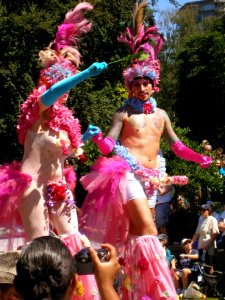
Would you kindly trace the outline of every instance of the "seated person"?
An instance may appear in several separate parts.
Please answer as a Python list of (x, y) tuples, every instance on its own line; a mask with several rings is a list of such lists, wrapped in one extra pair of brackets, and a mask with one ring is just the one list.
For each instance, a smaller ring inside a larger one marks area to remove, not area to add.
[[(196, 269), (193, 263), (199, 259), (199, 254), (197, 249), (193, 249), (192, 246), (191, 239), (185, 238), (181, 241), (182, 252), (177, 260), (177, 264), (176, 265), (172, 265), (172, 269), (174, 270), (174, 283), (178, 294), (183, 293), (183, 291), (187, 289), (189, 283), (190, 275), (196, 273)], [(181, 278), (182, 288), (180, 285), (180, 277)]]
[(1, 252), (0, 255), (0, 300), (19, 300), (19, 297), (13, 286), (14, 276), (15, 278), (16, 272), (16, 263), (19, 257), (20, 253), (19, 251), (14, 251), (10, 252)]

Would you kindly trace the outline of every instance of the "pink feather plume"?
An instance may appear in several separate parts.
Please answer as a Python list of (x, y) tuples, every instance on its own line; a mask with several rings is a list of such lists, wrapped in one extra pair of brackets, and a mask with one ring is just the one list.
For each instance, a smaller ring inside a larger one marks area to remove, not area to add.
[(81, 2), (73, 9), (68, 12), (67, 13), (65, 17), (64, 21), (58, 28), (56, 35), (56, 50), (58, 50), (67, 46), (72, 46), (77, 44), (81, 35), (90, 31), (92, 24), (85, 16), (86, 11), (89, 11), (93, 9), (93, 7), (90, 3), (86, 2)]

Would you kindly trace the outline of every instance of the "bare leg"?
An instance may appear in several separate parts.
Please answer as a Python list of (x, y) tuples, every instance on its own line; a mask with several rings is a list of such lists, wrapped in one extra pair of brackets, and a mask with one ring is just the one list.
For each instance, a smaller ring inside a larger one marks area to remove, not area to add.
[(186, 290), (188, 286), (188, 280), (190, 273), (191, 275), (191, 270), (186, 268), (185, 267), (182, 271), (182, 281), (183, 289)]
[(78, 226), (77, 213), (76, 208), (72, 209), (67, 206), (62, 202), (61, 203), (54, 207), (57, 211), (55, 213), (49, 212), (50, 218), (51, 221), (56, 229), (58, 234), (60, 235), (73, 233), (78, 231)]
[(27, 240), (31, 240), (37, 237), (47, 235), (49, 234), (49, 224), (48, 211), (45, 205), (45, 201), (43, 197), (43, 186), (38, 188), (35, 181), (32, 181), (30, 186), (25, 192), (19, 208), (20, 213), (24, 226), (26, 234)]
[(179, 277), (180, 279), (179, 275), (179, 271), (174, 271), (174, 275), (173, 273), (174, 279), (174, 283), (176, 290), (180, 288), (179, 281)]
[(126, 206), (130, 221), (130, 234), (138, 236), (147, 235), (157, 235), (157, 230), (150, 210), (148, 206), (147, 199), (133, 199), (135, 200), (128, 201)]

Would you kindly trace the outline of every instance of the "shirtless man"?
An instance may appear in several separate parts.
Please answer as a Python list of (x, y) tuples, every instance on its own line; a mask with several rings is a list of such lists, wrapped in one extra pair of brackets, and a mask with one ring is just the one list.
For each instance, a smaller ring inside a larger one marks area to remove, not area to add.
[[(125, 269), (125, 273), (131, 282), (136, 280), (136, 276), (141, 276), (134, 273), (134, 266), (138, 256), (136, 256), (139, 251), (147, 255), (147, 261), (152, 264), (152, 259), (148, 257), (152, 252), (155, 258), (156, 253), (160, 254), (160, 250), (156, 236), (157, 230), (148, 203), (148, 198), (145, 186), (146, 177), (139, 176), (135, 171), (137, 166), (141, 166), (142, 169), (153, 172), (159, 168), (159, 163), (157, 159), (160, 148), (160, 139), (163, 135), (174, 152), (180, 157), (197, 162), (203, 167), (207, 166), (211, 163), (211, 159), (195, 152), (182, 144), (172, 128), (170, 119), (165, 111), (156, 107), (154, 111), (148, 114), (144, 113), (144, 104), (150, 102), (154, 103), (152, 96), (154, 89), (154, 84), (152, 78), (139, 76), (133, 79), (131, 86), (131, 90), (133, 94), (132, 100), (125, 101), (124, 105), (118, 109), (113, 118), (112, 125), (107, 136), (103, 139), (102, 134), (98, 127), (90, 125), (87, 131), (89, 135), (95, 135), (92, 139), (98, 146), (101, 152), (105, 155), (109, 154), (114, 147), (116, 154), (126, 160), (126, 155), (121, 154), (117, 149), (114, 142), (119, 141), (119, 150), (122, 148), (128, 149), (129, 155), (135, 159), (136, 163), (135, 167), (127, 172), (125, 176), (126, 182), (126, 198), (124, 209), (128, 216), (129, 223), (128, 236), (126, 241), (125, 262), (130, 260), (130, 265), (126, 262)], [(169, 299), (176, 299), (173, 284), (165, 266), (162, 262), (161, 267), (157, 266), (161, 277), (165, 285), (160, 287), (157, 295), (157, 288), (153, 291), (150, 286), (149, 278), (155, 278), (155, 273), (146, 273), (146, 284), (147, 288), (143, 290), (143, 286), (131, 285), (131, 289), (128, 289), (129, 299), (133, 299), (134, 295), (143, 296), (144, 291), (154, 297), (151, 299), (158, 299), (160, 293), (167, 292), (171, 295)], [(89, 175), (86, 175), (82, 180), (84, 187), (88, 189), (89, 195), (81, 208), (81, 219), (80, 228), (88, 235), (89, 233), (85, 231), (92, 214), (96, 214), (94, 207), (99, 207), (92, 202), (96, 195), (92, 193), (92, 188), (87, 185), (86, 180), (88, 181)], [(100, 210), (97, 212), (104, 215), (105, 222), (110, 222), (109, 226), (115, 231), (115, 224), (112, 220), (112, 217), (107, 217), (107, 213)], [(92, 186), (96, 184), (96, 192), (99, 186), (95, 182), (97, 174), (91, 175), (96, 169), (95, 166), (90, 174), (93, 181)], [(108, 207), (113, 211), (108, 194)], [(101, 195), (102, 186), (99, 187), (99, 195)], [(107, 232), (106, 237), (110, 238), (111, 233)], [(88, 210), (87, 206), (89, 201), (90, 205)], [(93, 222), (91, 228), (95, 228)], [(118, 218), (115, 222), (120, 222)], [(102, 168), (98, 170), (102, 172)], [(88, 219), (84, 217), (88, 215)]]
[[(113, 149), (117, 155), (110, 157), (100, 157), (91, 168), (91, 172), (83, 177), (81, 181), (88, 194), (81, 208), (79, 227), (93, 242), (108, 242), (116, 246), (124, 268), (123, 293), (122, 299), (136, 299), (149, 298), (156, 300), (165, 298), (173, 300), (177, 298), (172, 278), (162, 252), (162, 248), (157, 237), (157, 230), (149, 206), (154, 205), (152, 197), (154, 190), (158, 189), (160, 181), (159, 158), (160, 140), (163, 135), (176, 155), (184, 159), (199, 163), (203, 168), (211, 164), (211, 159), (195, 152), (182, 144), (172, 128), (170, 119), (165, 111), (157, 107), (157, 103), (152, 96), (153, 92), (157, 91), (159, 80), (159, 62), (156, 57), (162, 45), (162, 37), (155, 26), (147, 28), (144, 32), (144, 25), (140, 25), (139, 30), (127, 27), (125, 33), (117, 39), (127, 44), (135, 55), (141, 51), (149, 54), (146, 59), (142, 60), (135, 59), (123, 72), (125, 83), (129, 91), (129, 97), (116, 112), (113, 118), (111, 127), (107, 135), (104, 139), (101, 131), (97, 126), (90, 125), (84, 135), (84, 140), (91, 138), (97, 145), (103, 155), (108, 155)], [(147, 5), (145, 0), (139, 6), (136, 2), (134, 10), (138, 17), (138, 7), (143, 10), (143, 5)], [(154, 40), (152, 44), (148, 43), (150, 39)], [(140, 24), (140, 20), (133, 24)]]

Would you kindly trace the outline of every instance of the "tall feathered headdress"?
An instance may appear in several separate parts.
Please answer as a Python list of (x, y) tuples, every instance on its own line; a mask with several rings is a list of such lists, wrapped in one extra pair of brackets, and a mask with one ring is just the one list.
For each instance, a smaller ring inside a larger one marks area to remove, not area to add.
[(85, 16), (85, 13), (93, 9), (93, 7), (90, 3), (86, 2), (80, 2), (75, 8), (71, 10), (66, 13), (65, 18), (62, 24), (58, 28), (56, 34), (55, 41), (51, 43), (48, 48), (39, 52), (39, 57), (42, 64), (43, 68), (40, 73), (39, 86), (44, 84), (48, 87), (52, 85), (58, 81), (75, 74), (80, 63), (80, 58), (81, 56), (78, 47), (79, 42), (82, 35), (90, 31), (92, 24)]
[[(125, 83), (129, 90), (131, 89), (131, 84), (134, 78), (143, 77), (149, 77), (153, 82), (155, 91), (159, 90), (157, 86), (159, 82), (160, 69), (160, 65), (159, 61), (157, 57), (162, 47), (163, 43), (163, 38), (156, 26), (152, 26), (145, 29), (143, 22), (144, 10), (147, 5), (147, 1), (143, 0), (140, 4), (136, 3), (134, 6), (132, 14), (132, 27), (127, 27), (124, 33), (118, 37), (118, 41), (126, 44), (130, 49), (130, 53), (135, 55), (132, 63), (123, 71), (123, 75), (125, 79)], [(138, 58), (138, 54), (143, 53), (148, 54), (146, 59), (142, 59)]]

